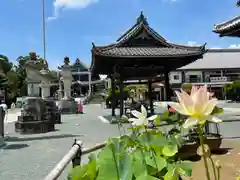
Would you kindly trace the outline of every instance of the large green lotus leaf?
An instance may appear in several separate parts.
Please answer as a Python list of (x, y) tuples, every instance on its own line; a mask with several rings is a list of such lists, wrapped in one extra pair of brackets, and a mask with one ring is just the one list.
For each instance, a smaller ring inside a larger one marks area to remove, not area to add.
[(164, 168), (165, 168), (167, 164), (166, 159), (162, 158), (164, 157), (156, 156), (153, 152), (149, 151), (144, 153), (145, 155), (145, 159), (147, 164), (157, 169), (158, 173), (159, 172)]
[(176, 165), (178, 174), (182, 175), (183, 176), (191, 177), (192, 175), (192, 171), (191, 162), (186, 161), (182, 161), (184, 162), (179, 163)]
[(90, 154), (89, 156), (89, 160), (88, 164), (86, 164), (82, 166), (78, 166), (74, 168), (73, 168), (68, 177), (69, 180), (94, 180), (96, 178), (97, 172), (96, 162), (96, 158), (94, 154)]
[(162, 154), (168, 157), (172, 157), (173, 156), (178, 152), (178, 148), (177, 144), (173, 143), (169, 143), (167, 146), (166, 144), (162, 150)]
[(160, 180), (158, 178), (151, 176), (147, 174), (142, 174), (135, 179), (137, 180)]
[(184, 141), (184, 140), (181, 134), (179, 133), (174, 133), (176, 134), (169, 135), (168, 138), (169, 142), (171, 142), (171, 144), (177, 144), (179, 147), (183, 145)]
[(144, 153), (142, 149), (136, 149), (136, 150), (132, 152), (133, 160), (133, 173), (135, 177), (137, 177), (141, 175), (143, 173), (147, 174), (148, 173), (147, 170), (147, 166), (145, 162), (145, 158)]
[(139, 141), (141, 145), (148, 147), (161, 146), (166, 146), (164, 145), (168, 144), (168, 142), (165, 136), (164, 136), (160, 134), (152, 134), (148, 132), (145, 132), (141, 134), (138, 138)]
[(87, 170), (87, 174), (90, 179), (88, 180), (94, 180), (96, 178), (97, 174), (97, 162), (95, 154), (90, 154), (88, 158), (89, 158), (89, 161)]
[(125, 152), (123, 146), (124, 148), (124, 144), (121, 140), (113, 139), (111, 144), (108, 144), (99, 154), (98, 164), (99, 170), (96, 180), (131, 180), (133, 175), (133, 171), (132, 167), (133, 163), (132, 156)]
[(179, 176), (176, 171), (176, 168), (168, 168), (168, 172), (165, 174), (164, 179), (165, 180), (179, 180)]
[(130, 147), (134, 147), (135, 145), (134, 138), (133, 140), (134, 136), (133, 137), (131, 136), (132, 137), (125, 135), (120, 138), (123, 142), (125, 147), (128, 147), (126, 146)]
[(87, 173), (87, 169), (88, 165), (86, 164), (87, 165), (79, 166), (78, 166), (72, 169), (69, 174), (68, 176), (68, 180), (83, 180), (84, 178), (85, 176), (86, 178)]

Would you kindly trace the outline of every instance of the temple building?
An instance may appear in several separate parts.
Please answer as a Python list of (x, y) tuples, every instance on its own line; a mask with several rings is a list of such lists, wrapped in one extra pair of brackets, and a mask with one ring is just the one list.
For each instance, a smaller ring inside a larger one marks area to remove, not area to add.
[(123, 89), (124, 85), (123, 82), (127, 80), (147, 80), (148, 88), (149, 110), (152, 115), (154, 113), (153, 102), (153, 97), (152, 80), (156, 78), (157, 76), (162, 75), (164, 80), (164, 100), (170, 100), (172, 93), (169, 82), (169, 72), (173, 71), (181, 67), (193, 62), (202, 57), (205, 52), (205, 45), (196, 47), (174, 44), (169, 42), (154, 30), (150, 26), (145, 16), (141, 13), (137, 19), (136, 23), (119, 38), (117, 39), (116, 43), (105, 46), (96, 46), (93, 42), (91, 70), (93, 74), (105, 74), (111, 77), (113, 98), (112, 104), (112, 116), (115, 116), (116, 101), (114, 103), (116, 84), (119, 84), (120, 96), (120, 116), (123, 115), (124, 104), (123, 101)]
[(208, 49), (202, 58), (196, 61), (187, 65), (177, 69), (174, 71), (170, 72), (169, 76), (170, 82), (172, 89), (180, 89), (183, 84), (190, 84), (199, 86), (203, 85), (207, 85), (217, 98), (221, 99), (225, 98), (224, 86), (227, 84), (231, 84), (235, 80), (240, 79), (240, 63), (239, 59), (240, 55), (240, 49)]
[(214, 27), (213, 32), (218, 33), (220, 37), (228, 36), (229, 37), (240, 37), (240, 16), (237, 17), (223, 23), (214, 25)]
[(72, 86), (71, 91), (72, 89), (72, 95), (76, 97), (81, 96), (87, 95), (89, 90), (90, 88), (92, 93), (96, 91), (96, 85), (102, 82), (98, 74), (94, 75), (92, 75), (92, 74), (88, 67), (81, 61), (77, 58), (73, 64), (71, 66), (71, 71), (73, 79)]

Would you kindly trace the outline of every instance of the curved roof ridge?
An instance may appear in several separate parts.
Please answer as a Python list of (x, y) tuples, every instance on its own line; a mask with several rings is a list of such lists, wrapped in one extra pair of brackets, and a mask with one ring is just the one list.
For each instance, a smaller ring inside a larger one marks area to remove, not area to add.
[(223, 27), (223, 26), (227, 26), (236, 21), (240, 21), (240, 16), (236, 16), (236, 17), (230, 20), (217, 24), (214, 25), (215, 29), (219, 29)]

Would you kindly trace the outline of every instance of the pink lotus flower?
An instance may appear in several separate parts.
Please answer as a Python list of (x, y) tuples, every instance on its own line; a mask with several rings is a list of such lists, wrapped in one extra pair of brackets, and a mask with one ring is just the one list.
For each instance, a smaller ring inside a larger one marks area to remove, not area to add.
[(191, 90), (191, 94), (190, 95), (184, 91), (179, 92), (177, 91), (175, 92), (178, 98), (179, 102), (179, 103), (174, 102), (170, 103), (170, 106), (176, 111), (183, 115), (188, 116), (188, 118), (185, 122), (183, 126), (184, 128), (188, 128), (192, 126), (194, 126), (198, 124), (203, 124), (208, 120), (216, 123), (221, 122), (221, 119), (220, 119), (215, 116), (211, 115), (212, 112), (217, 103), (218, 102), (216, 98), (212, 98), (212, 94), (207, 91), (207, 86), (203, 86), (199, 88), (193, 86)]

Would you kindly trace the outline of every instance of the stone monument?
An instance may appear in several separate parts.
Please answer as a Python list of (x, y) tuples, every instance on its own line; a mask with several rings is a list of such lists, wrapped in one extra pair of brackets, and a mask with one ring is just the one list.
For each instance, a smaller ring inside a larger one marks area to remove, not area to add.
[[(43, 133), (55, 130), (55, 123), (62, 122), (58, 115), (56, 119), (56, 114), (58, 113), (56, 105), (54, 100), (50, 98), (50, 91), (51, 83), (55, 78), (48, 69), (46, 61), (42, 62), (38, 61), (36, 57), (36, 53), (30, 53), (30, 59), (25, 64), (27, 75), (27, 81), (29, 86), (28, 93), (29, 96), (24, 98), (22, 107), (21, 114), (18, 118), (18, 120), (15, 124), (15, 131), (25, 134)], [(39, 90), (40, 86), (42, 91), (41, 96), (43, 97), (39, 97)]]
[[(65, 57), (64, 60), (64, 65), (63, 65), (59, 68), (61, 71), (60, 75), (61, 74), (64, 87), (63, 93), (64, 91), (64, 97), (58, 101), (56, 103), (59, 108), (63, 114), (71, 114), (76, 113), (76, 107), (77, 105), (75, 101), (71, 96), (71, 87), (73, 78), (71, 72), (71, 68), (69, 64), (70, 60), (69, 61), (69, 57)], [(60, 87), (59, 90), (61, 87), (60, 85)]]
[(23, 109), (21, 110), (21, 114), (22, 115), (18, 116), (18, 119), (15, 123), (15, 131), (24, 134), (44, 133), (55, 130), (54, 129), (54, 125), (55, 125), (54, 121), (47, 116), (47, 112), (45, 103), (43, 99), (39, 97), (29, 97), (24, 99), (23, 104)]

